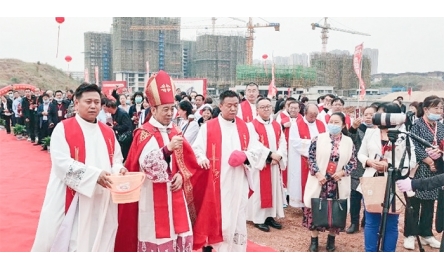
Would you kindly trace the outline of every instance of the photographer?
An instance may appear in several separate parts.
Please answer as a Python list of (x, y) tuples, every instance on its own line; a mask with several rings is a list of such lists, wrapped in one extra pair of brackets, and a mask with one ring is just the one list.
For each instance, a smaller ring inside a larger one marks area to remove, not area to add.
[[(429, 178), (413, 179), (408, 178), (404, 180), (400, 180), (396, 182), (397, 187), (403, 192), (422, 190), (431, 190), (442, 187), (444, 186), (444, 174), (440, 174)], [(437, 213), (435, 228), (440, 234), (443, 230), (444, 226), (444, 190), (441, 188), (438, 200)], [(441, 239), (440, 252), (444, 252), (444, 233)]]
[[(399, 164), (406, 149), (406, 135), (400, 134), (395, 144), (395, 151), (392, 151), (393, 147), (389, 139), (388, 134), (388, 129), (397, 127), (389, 124), (378, 125), (378, 128), (368, 128), (365, 133), (362, 143), (358, 153), (358, 159), (362, 164), (365, 169), (363, 177), (368, 177), (387, 176), (388, 168), (392, 166), (406, 168), (414, 168), (416, 164), (416, 159), (412, 150), (412, 155), (410, 161), (406, 158), (403, 164)], [(365, 216), (364, 239), (366, 252), (370, 252), (377, 251), (379, 233), (382, 217), (382, 213), (369, 212), (364, 201)], [(395, 252), (398, 238), (398, 228), (399, 214), (395, 213), (388, 213), (386, 223), (385, 237), (382, 251), (387, 252)], [(396, 104), (390, 102), (381, 104), (378, 109), (377, 113), (398, 114), (402, 113), (400, 107)], [(392, 155), (395, 155), (395, 164), (391, 164), (392, 160)], [(404, 129), (401, 126), (400, 130)]]

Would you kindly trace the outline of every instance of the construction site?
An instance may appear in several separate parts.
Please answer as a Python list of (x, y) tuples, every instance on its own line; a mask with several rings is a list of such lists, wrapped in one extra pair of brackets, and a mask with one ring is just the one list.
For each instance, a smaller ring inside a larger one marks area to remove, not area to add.
[[(222, 90), (238, 85), (243, 85), (254, 82), (260, 85), (269, 85), (272, 78), (271, 69), (272, 62), (268, 60), (268, 67), (262, 60), (260, 64), (253, 65), (253, 34), (256, 28), (267, 27), (279, 31), (280, 23), (253, 24), (251, 17), (243, 26), (217, 25), (213, 17), (213, 25), (203, 25), (193, 26), (181, 25), (181, 17), (113, 17), (112, 33), (99, 35), (85, 34), (85, 66), (91, 70), (95, 64), (100, 67), (101, 80), (110, 77), (104, 74), (112, 74), (113, 80), (123, 80), (128, 82), (128, 87), (137, 91), (142, 90), (150, 74), (159, 70), (165, 70), (174, 78), (207, 78), (207, 87)], [(325, 20), (324, 25), (314, 24), (313, 28), (322, 28), (322, 36), (323, 52), (310, 55), (309, 66), (295, 65), (274, 65), (275, 87), (300, 88), (308, 88), (317, 85), (326, 85), (333, 86), (335, 90), (348, 89), (354, 89), (358, 87), (357, 77), (353, 69), (353, 56), (326, 53), (327, 36), (328, 30), (347, 31), (340, 29), (331, 28)], [(362, 77), (366, 85), (370, 85), (371, 65), (369, 58), (363, 57), (362, 66)], [(181, 29), (203, 29), (197, 35), (195, 41), (181, 40)], [(111, 44), (106, 42), (111, 39)]]

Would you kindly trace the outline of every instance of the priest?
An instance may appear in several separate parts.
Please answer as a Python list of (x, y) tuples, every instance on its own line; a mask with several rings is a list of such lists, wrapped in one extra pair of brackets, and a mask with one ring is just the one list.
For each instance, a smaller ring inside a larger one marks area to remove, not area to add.
[(332, 114), (338, 112), (344, 114), (345, 118), (345, 122), (347, 130), (351, 127), (351, 122), (352, 122), (350, 117), (348, 114), (344, 113), (344, 107), (345, 103), (344, 100), (338, 97), (336, 98), (334, 98), (331, 102), (331, 107), (327, 114), (325, 116), (325, 123), (328, 123)]
[(219, 99), (220, 103), (219, 107), (221, 111), (220, 115), (201, 126), (193, 147), (198, 162), (201, 167), (210, 170), (210, 180), (214, 185), (214, 190), (216, 197), (213, 215), (217, 216), (219, 220), (214, 225), (223, 237), (220, 241), (206, 244), (211, 246), (217, 251), (228, 252), (232, 251), (245, 252), (247, 242), (246, 209), (249, 197), (254, 187), (251, 178), (251, 170), (262, 169), (269, 154), (259, 142), (256, 132), (241, 119), (236, 117), (239, 104), (239, 98), (236, 92), (228, 90), (221, 93)]
[(111, 187), (110, 174), (123, 174), (127, 171), (122, 164), (123, 159), (119, 144), (116, 139), (113, 130), (96, 120), (101, 107), (101, 92), (97, 85), (84, 83), (78, 87), (75, 93), (75, 104), (78, 112), (76, 116), (65, 120), (55, 127), (51, 139), (51, 155), (52, 167), (34, 242), (31, 251), (78, 252), (89, 252), (93, 251), (102, 252), (113, 251), (117, 227), (117, 204), (113, 203), (110, 192), (107, 188)]
[(175, 86), (169, 75), (163, 71), (159, 71), (156, 75), (152, 76), (147, 83), (145, 94), (150, 102), (151, 118), (135, 131), (133, 140), (127, 160), (126, 165), (129, 171), (143, 171), (146, 175), (146, 181), (142, 184), (139, 202), (119, 205), (119, 225), (115, 247), (115, 251), (162, 252), (190, 252), (193, 248), (193, 237), (192, 226), (185, 191), (191, 191), (190, 177), (193, 173), (186, 166), (183, 149), (185, 143), (180, 129), (172, 122), (175, 106), (174, 92)]
[(237, 116), (247, 123), (251, 122), (256, 116), (257, 112), (256, 107), (256, 101), (258, 97), (259, 93), (259, 88), (257, 84), (252, 82), (247, 85), (246, 88), (245, 92), (246, 100), (240, 103), (240, 105), (238, 109)]
[(283, 203), (284, 205), (283, 188), (281, 170), (286, 168), (287, 148), (286, 142), (281, 125), (271, 118), (272, 112), (271, 100), (267, 98), (259, 98), (257, 102), (257, 110), (258, 116), (251, 123), (259, 137), (260, 142), (269, 154), (264, 167), (260, 170), (255, 170), (253, 175), (254, 183), (254, 192), (248, 202), (247, 213), (247, 220), (252, 221), (258, 229), (265, 232), (269, 232), (271, 227), (277, 229), (282, 229), (282, 225), (273, 218), (284, 218)]
[(293, 151), (294, 155), (291, 156), (293, 158), (290, 162), (290, 155), (289, 156), (289, 170), (292, 175), (288, 185), (288, 191), (290, 199), (290, 206), (300, 208), (304, 207), (303, 196), (309, 171), (308, 157), (308, 153), (311, 142), (311, 140), (319, 134), (326, 131), (325, 125), (321, 120), (317, 119), (319, 112), (317, 105), (313, 104), (308, 104), (305, 109), (305, 116), (298, 118), (297, 122), (298, 130), (298, 136), (290, 137), (289, 146)]

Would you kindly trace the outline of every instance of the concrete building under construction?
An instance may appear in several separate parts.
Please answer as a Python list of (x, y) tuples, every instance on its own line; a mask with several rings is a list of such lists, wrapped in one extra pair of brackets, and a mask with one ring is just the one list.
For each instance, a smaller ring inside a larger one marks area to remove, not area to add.
[[(84, 35), (84, 62), (85, 68), (87, 72), (88, 81), (98, 84), (103, 81), (112, 80), (113, 76), (112, 67), (112, 50), (111, 33), (85, 32)], [(98, 71), (99, 82), (96, 82), (95, 73), (96, 66)]]
[[(310, 60), (310, 66), (316, 70), (316, 85), (329, 85), (334, 87), (334, 90), (353, 89), (358, 89), (359, 87), (357, 76), (353, 67), (353, 55), (322, 53), (316, 53), (311, 55)], [(365, 55), (362, 59), (362, 70), (361, 75), (366, 86), (370, 86), (371, 78), (371, 64), (369, 59)]]
[(207, 78), (208, 83), (208, 87), (223, 88), (227, 89), (235, 84), (236, 80), (236, 65), (244, 65), (246, 61), (246, 38), (238, 33), (234, 33), (222, 34), (218, 33), (216, 34), (204, 34), (197, 36), (196, 44), (193, 56), (191, 71), (191, 75), (197, 78)]
[[(182, 64), (182, 53), (180, 37), (180, 28), (174, 26), (180, 25), (180, 17), (113, 17), (113, 33), (112, 37), (113, 51), (113, 71), (116, 80), (124, 80), (128, 82), (128, 88), (135, 91), (143, 91), (148, 78), (147, 73), (148, 65), (150, 73), (160, 70), (165, 70), (173, 77), (183, 77)], [(144, 29), (138, 30), (134, 30), (130, 27), (141, 27)], [(158, 28), (164, 26), (164, 29)]]

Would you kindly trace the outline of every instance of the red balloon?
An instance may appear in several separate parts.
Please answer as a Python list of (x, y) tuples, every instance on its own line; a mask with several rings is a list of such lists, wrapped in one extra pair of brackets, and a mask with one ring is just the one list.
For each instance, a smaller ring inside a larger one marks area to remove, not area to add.
[(65, 20), (65, 18), (63, 17), (55, 17), (56, 22), (60, 24), (62, 24)]
[(268, 57), (267, 53), (266, 55), (265, 53), (262, 57), (263, 59), (267, 59)]
[(72, 57), (70, 56), (66, 56), (65, 59), (68, 63), (69, 62), (72, 60)]

